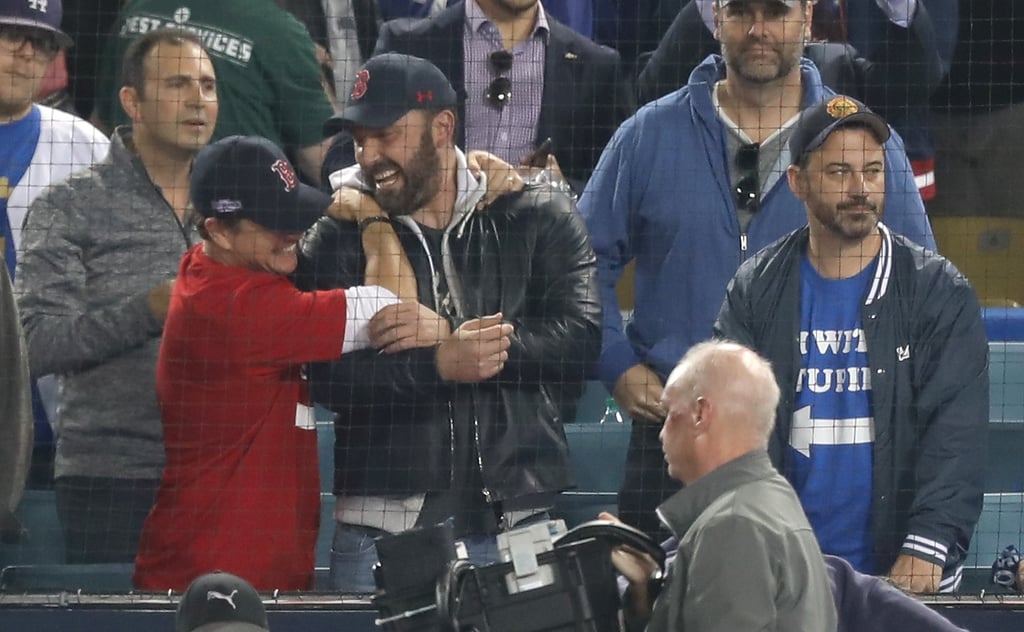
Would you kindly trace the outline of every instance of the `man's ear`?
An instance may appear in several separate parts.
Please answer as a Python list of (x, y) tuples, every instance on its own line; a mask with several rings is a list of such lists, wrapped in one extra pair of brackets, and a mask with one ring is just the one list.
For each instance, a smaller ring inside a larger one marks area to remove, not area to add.
[(806, 188), (806, 184), (803, 169), (796, 165), (790, 165), (787, 169), (787, 182), (791, 191), (796, 198), (803, 202), (806, 198), (805, 192)]
[(211, 239), (220, 249), (231, 251), (234, 243), (229, 239), (228, 234), (231, 230), (216, 218), (211, 218), (203, 219), (203, 225)]
[(703, 432), (707, 432), (712, 419), (713, 405), (709, 400), (701, 396), (696, 399), (694, 403), (694, 429)]
[(455, 141), (455, 114), (450, 110), (445, 109), (437, 113), (432, 120), (431, 125), (433, 135), (436, 147), (441, 148), (453, 145)]
[(125, 86), (120, 89), (118, 94), (121, 105), (123, 109), (133, 123), (137, 123), (139, 119), (139, 104), (141, 100), (137, 90), (131, 87)]
[(713, 32), (713, 36), (716, 41), (721, 41), (720, 32), (721, 14), (718, 0), (711, 0), (713, 21), (714, 27)]

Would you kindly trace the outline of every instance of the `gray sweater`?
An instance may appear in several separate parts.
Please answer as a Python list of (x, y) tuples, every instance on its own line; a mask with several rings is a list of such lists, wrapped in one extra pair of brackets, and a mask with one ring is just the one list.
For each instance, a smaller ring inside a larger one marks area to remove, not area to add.
[(16, 287), (33, 376), (57, 374), (59, 385), (55, 477), (80, 476), (138, 479), (159, 479), (164, 462), (161, 425), (155, 385), (155, 370), (162, 325), (151, 316), (147, 294), (160, 283), (175, 276), (182, 256), (194, 240), (192, 232), (183, 229), (175, 214), (150, 179), (140, 159), (131, 150), (131, 128), (116, 129), (108, 158), (55, 184), (32, 203), (25, 223), (16, 276)]

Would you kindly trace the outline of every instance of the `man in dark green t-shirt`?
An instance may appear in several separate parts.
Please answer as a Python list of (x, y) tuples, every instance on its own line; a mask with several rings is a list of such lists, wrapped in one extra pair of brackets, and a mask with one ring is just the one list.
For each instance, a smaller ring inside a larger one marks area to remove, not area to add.
[(323, 139), (322, 125), (334, 112), (323, 88), (313, 43), (304, 26), (272, 0), (127, 0), (106, 44), (100, 61), (96, 104), (92, 119), (101, 129), (110, 130), (113, 126), (127, 122), (118, 104), (117, 91), (120, 86), (120, 61), (129, 43), (141, 34), (165, 26), (183, 28), (199, 36), (213, 61), (217, 75), (220, 110), (214, 140), (233, 135), (260, 135), (289, 150), (305, 177), (318, 183), (323, 154), (329, 142)]

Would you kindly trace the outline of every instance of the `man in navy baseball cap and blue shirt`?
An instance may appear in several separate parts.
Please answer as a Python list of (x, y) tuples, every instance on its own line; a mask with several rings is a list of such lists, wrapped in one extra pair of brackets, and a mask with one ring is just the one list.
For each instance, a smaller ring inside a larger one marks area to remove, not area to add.
[[(400, 245), (388, 221), (369, 222), (364, 248), (390, 248), (365, 286), (319, 292), (298, 292), (287, 277), (296, 268), (296, 245), (305, 230), (324, 212), (337, 219), (357, 220), (379, 208), (351, 209), (301, 182), (280, 148), (264, 138), (232, 136), (205, 147), (195, 158), (190, 185), (194, 223), (203, 241), (183, 257), (170, 302), (157, 367), (157, 390), (160, 401), (167, 461), (155, 505), (144, 526), (136, 562), (135, 585), (148, 590), (184, 589), (195, 576), (217, 569), (242, 576), (258, 589), (307, 590), (313, 587), (314, 550), (320, 513), (316, 428), (300, 366), (307, 362), (329, 360), (369, 345), (367, 323), (380, 308), (398, 301), (387, 287), (403, 273)], [(379, 253), (368, 251), (368, 261)]]

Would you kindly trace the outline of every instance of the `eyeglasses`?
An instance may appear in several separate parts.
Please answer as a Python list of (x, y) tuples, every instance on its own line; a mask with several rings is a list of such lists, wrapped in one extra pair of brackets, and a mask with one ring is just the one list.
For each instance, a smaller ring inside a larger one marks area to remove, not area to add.
[(735, 167), (741, 176), (734, 190), (737, 208), (750, 213), (756, 213), (759, 209), (759, 143), (751, 143), (740, 146), (735, 159)]
[(20, 51), (27, 42), (31, 43), (34, 51), (48, 57), (53, 57), (60, 51), (60, 45), (55, 34), (43, 29), (18, 25), (0, 24), (0, 43), (15, 51)]
[(500, 110), (508, 103), (512, 95), (510, 78), (503, 75), (511, 70), (513, 59), (512, 54), (505, 50), (499, 50), (491, 53), (488, 58), (490, 66), (495, 74), (500, 75), (493, 79), (487, 88), (485, 94), (486, 99), (491, 106)]

